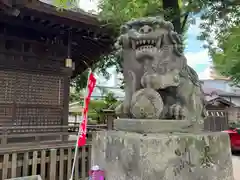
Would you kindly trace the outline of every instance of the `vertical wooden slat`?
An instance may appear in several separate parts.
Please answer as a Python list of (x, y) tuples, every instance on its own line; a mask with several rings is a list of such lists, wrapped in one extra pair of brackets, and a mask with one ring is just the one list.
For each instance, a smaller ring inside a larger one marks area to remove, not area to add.
[(33, 153), (32, 166), (32, 175), (37, 175), (37, 165), (38, 155), (38, 151), (34, 151)]
[(28, 172), (29, 162), (29, 153), (27, 152), (24, 153), (23, 167), (23, 176), (28, 176)]
[(4, 135), (1, 140), (1, 145), (4, 147), (7, 143), (7, 129), (4, 129), (3, 131), (3, 135)]
[(56, 168), (57, 154), (57, 150), (55, 149), (51, 149), (50, 154), (50, 180), (56, 180)]
[(13, 153), (12, 156), (11, 172), (11, 178), (15, 178), (16, 176), (17, 162), (17, 153)]
[(45, 180), (46, 172), (45, 173), (46, 167), (45, 168), (46, 165), (45, 159), (46, 157), (46, 152), (47, 151), (43, 150), (41, 152), (41, 174), (40, 172), (42, 180)]
[(72, 148), (68, 148), (68, 154), (67, 158), (68, 156), (67, 163), (67, 178), (69, 179), (71, 175), (71, 171), (72, 161)]
[(86, 177), (86, 146), (84, 146), (82, 147), (81, 162), (81, 176), (84, 180)]
[(74, 170), (75, 178), (76, 180), (80, 179), (79, 174), (79, 160), (78, 155), (75, 162)]
[(60, 153), (59, 168), (59, 180), (63, 180), (64, 172), (64, 149), (62, 148), (60, 149)]
[(64, 100), (63, 104), (64, 102), (64, 105), (63, 114), (62, 125), (68, 125), (68, 120), (69, 104), (69, 95), (70, 87), (69, 89), (70, 85), (70, 78), (71, 74), (67, 74), (66, 76), (65, 74), (64, 81), (64, 85), (63, 83), (64, 89), (63, 96)]
[(8, 169), (9, 158), (9, 154), (4, 154), (3, 164), (2, 177), (3, 180), (6, 179), (7, 179)]
[(88, 169), (90, 170), (92, 165), (91, 162), (91, 147), (92, 146), (88, 145), (88, 155), (87, 153), (88, 161)]

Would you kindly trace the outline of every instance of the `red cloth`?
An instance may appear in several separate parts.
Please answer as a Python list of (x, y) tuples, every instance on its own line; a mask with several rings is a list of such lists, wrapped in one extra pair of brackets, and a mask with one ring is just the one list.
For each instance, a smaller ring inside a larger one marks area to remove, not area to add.
[(95, 78), (93, 73), (91, 72), (89, 76), (87, 88), (87, 93), (88, 91), (87, 98), (86, 96), (84, 100), (85, 102), (85, 106), (83, 110), (83, 116), (82, 116), (83, 118), (79, 128), (81, 129), (79, 129), (80, 133), (79, 131), (78, 143), (78, 147), (80, 147), (86, 145), (86, 140), (87, 124), (87, 119), (88, 107), (92, 93), (95, 87), (96, 83), (96, 78)]

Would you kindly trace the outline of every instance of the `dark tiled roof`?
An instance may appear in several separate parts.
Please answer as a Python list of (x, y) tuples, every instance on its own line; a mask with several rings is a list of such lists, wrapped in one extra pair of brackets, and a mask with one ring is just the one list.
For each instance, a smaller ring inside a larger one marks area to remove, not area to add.
[(233, 93), (224, 91), (216, 88), (212, 88), (204, 86), (202, 86), (202, 87), (204, 94), (208, 95), (212, 95), (215, 94), (221, 96), (229, 96), (240, 97), (240, 93)]
[(229, 101), (222, 97), (216, 95), (214, 96), (205, 96), (205, 101), (206, 99), (207, 103), (211, 104), (211, 102), (216, 102), (214, 101), (220, 102), (224, 104), (227, 104), (229, 106), (237, 106), (235, 104)]

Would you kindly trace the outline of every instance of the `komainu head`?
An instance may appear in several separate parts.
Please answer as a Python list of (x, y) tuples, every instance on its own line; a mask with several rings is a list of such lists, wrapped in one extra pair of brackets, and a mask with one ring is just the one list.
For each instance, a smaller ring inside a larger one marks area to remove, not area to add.
[(135, 53), (136, 59), (141, 61), (141, 59), (145, 57), (152, 58), (162, 51), (165, 48), (171, 47), (173, 51), (176, 55), (181, 56), (182, 54), (182, 42), (180, 37), (175, 31), (174, 33), (174, 28), (172, 23), (164, 20), (160, 17), (146, 17), (130, 21), (124, 24), (121, 28), (120, 33), (121, 33), (117, 43), (122, 49), (124, 51)]

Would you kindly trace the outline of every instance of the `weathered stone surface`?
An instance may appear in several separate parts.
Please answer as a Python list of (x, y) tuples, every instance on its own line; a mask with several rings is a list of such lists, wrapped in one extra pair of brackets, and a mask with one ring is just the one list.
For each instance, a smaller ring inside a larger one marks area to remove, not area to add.
[(218, 132), (216, 133), (204, 133), (195, 134), (185, 133), (163, 134), (143, 134), (120, 131), (103, 131), (97, 133), (93, 140), (92, 153), (92, 165), (98, 165), (106, 171), (106, 179), (109, 180), (233, 180), (233, 174), (231, 156), (229, 144), (229, 138), (227, 134)]
[(166, 133), (179, 132), (183, 133), (192, 132), (201, 132), (202, 129), (199, 128), (200, 125), (198, 123), (194, 125), (192, 121), (186, 120), (178, 120), (180, 121), (173, 120), (169, 120), (149, 119), (126, 119), (120, 118), (122, 119), (116, 119), (114, 122), (114, 126), (116, 130), (131, 132), (144, 133)]
[(161, 96), (154, 90), (150, 88), (146, 88), (138, 91), (133, 94), (131, 108), (130, 110), (133, 116), (137, 118), (144, 118), (148, 119), (155, 118), (155, 119), (159, 118), (162, 112), (163, 108), (163, 102)]

